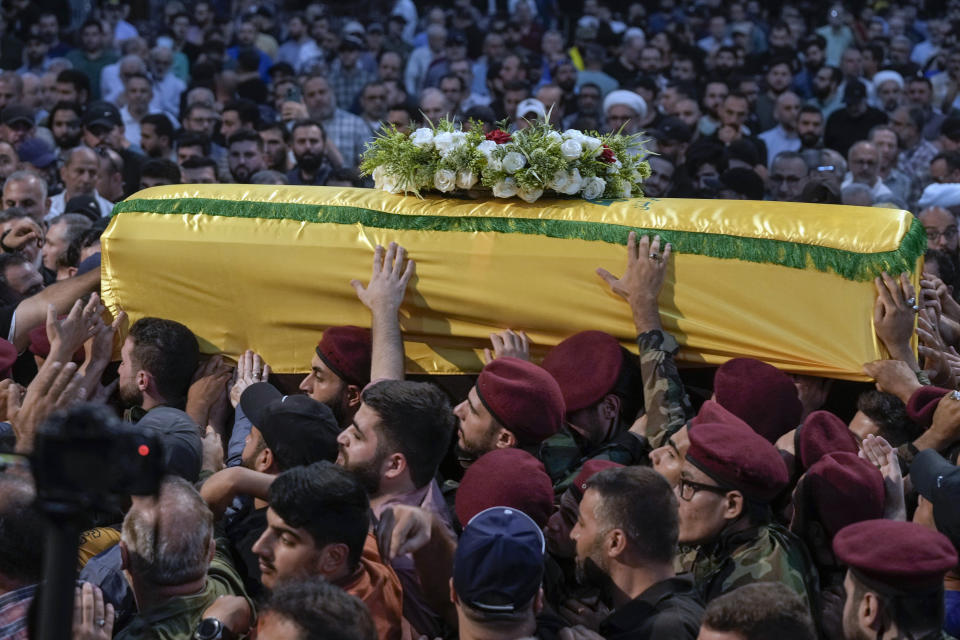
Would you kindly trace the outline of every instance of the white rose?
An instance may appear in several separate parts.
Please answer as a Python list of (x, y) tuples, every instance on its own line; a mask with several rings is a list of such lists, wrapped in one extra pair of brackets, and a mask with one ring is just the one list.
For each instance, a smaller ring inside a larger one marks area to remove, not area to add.
[(630, 198), (632, 195), (632, 185), (627, 181), (623, 181), (623, 186), (621, 190), (620, 197), (626, 198)]
[(396, 177), (385, 173), (383, 179), (381, 187), (384, 191), (394, 194), (399, 193), (401, 190), (399, 186), (399, 182)]
[(576, 195), (581, 189), (583, 185), (583, 179), (578, 169), (574, 168), (570, 173), (565, 187), (562, 191), (565, 195)]
[(517, 152), (508, 152), (504, 157), (502, 161), (502, 168), (508, 173), (512, 174), (525, 166), (526, 162), (526, 158), (521, 154)]
[(493, 157), (488, 157), (487, 167), (491, 170), (497, 172), (502, 171), (502, 163), (500, 159)]
[(457, 173), (456, 184), (459, 189), (470, 189), (477, 183), (477, 175), (471, 170), (462, 170)]
[(566, 171), (558, 170), (554, 175), (548, 185), (549, 188), (560, 193), (563, 193), (570, 180), (570, 176)]
[(588, 153), (592, 153), (598, 150), (602, 145), (602, 141), (597, 138), (589, 136), (584, 136), (581, 142), (584, 148)]
[(529, 190), (520, 189), (518, 193), (519, 197), (528, 203), (533, 203), (541, 197), (543, 193), (543, 189), (537, 189)]
[(593, 200), (602, 196), (606, 185), (605, 181), (601, 178), (597, 177), (593, 177), (585, 181), (583, 185), (582, 192), (583, 197), (588, 200)]
[(381, 166), (376, 167), (372, 173), (372, 177), (374, 181), (375, 188), (380, 189), (384, 178), (385, 170), (384, 165), (379, 165)]
[(410, 139), (412, 143), (419, 148), (424, 149), (429, 149), (433, 147), (434, 141), (433, 131), (428, 128), (419, 128), (411, 135)]
[(442, 157), (446, 157), (465, 142), (466, 135), (461, 132), (445, 132), (435, 136), (433, 140), (435, 147)]
[(560, 150), (563, 157), (568, 160), (577, 160), (582, 154), (583, 148), (580, 142), (574, 139), (568, 139), (561, 144)]
[(434, 176), (434, 186), (440, 191), (445, 193), (453, 190), (456, 185), (456, 174), (454, 171), (446, 169), (437, 170)]
[(569, 129), (564, 131), (561, 138), (567, 139), (571, 139), (581, 141), (585, 138), (584, 134), (580, 131), (575, 129)]
[(490, 140), (484, 140), (477, 145), (477, 150), (489, 159), (492, 153), (498, 146), (494, 141)]
[(560, 133), (556, 131), (550, 131), (545, 137), (552, 142), (559, 142), (563, 140), (563, 139)]
[(618, 167), (614, 164), (610, 164), (607, 168), (606, 173), (609, 175), (614, 175), (618, 173)]
[(508, 177), (494, 185), (492, 191), (494, 196), (500, 198), (508, 198), (517, 195), (518, 189), (516, 181), (512, 178)]

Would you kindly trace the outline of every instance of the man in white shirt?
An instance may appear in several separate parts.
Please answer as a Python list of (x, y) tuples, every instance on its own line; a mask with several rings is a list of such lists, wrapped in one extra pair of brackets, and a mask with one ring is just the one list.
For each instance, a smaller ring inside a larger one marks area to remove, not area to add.
[(50, 206), (46, 219), (49, 220), (64, 213), (66, 205), (73, 197), (81, 195), (92, 195), (97, 202), (102, 216), (109, 216), (112, 211), (113, 203), (100, 196), (96, 189), (97, 182), (100, 171), (100, 159), (96, 152), (86, 147), (77, 147), (66, 153), (64, 166), (60, 169), (60, 174), (65, 186), (64, 191), (50, 199)]
[(778, 124), (774, 127), (759, 134), (759, 138), (766, 144), (770, 168), (774, 159), (782, 151), (798, 151), (801, 147), (801, 141), (797, 132), (797, 122), (801, 105), (800, 99), (794, 92), (786, 91), (777, 98), (774, 111), (774, 117)]

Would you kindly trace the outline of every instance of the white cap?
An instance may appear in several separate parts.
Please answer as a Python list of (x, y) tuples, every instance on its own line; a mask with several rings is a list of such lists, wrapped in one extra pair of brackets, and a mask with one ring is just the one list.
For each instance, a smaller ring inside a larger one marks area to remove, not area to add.
[(346, 23), (341, 30), (343, 34), (350, 34), (361, 35), (361, 36), (365, 34), (365, 29), (361, 23), (355, 20), (351, 20)]
[(538, 119), (546, 119), (546, 110), (545, 106), (540, 100), (533, 98), (529, 98), (520, 102), (517, 108), (516, 117), (519, 118), (524, 118), (533, 111)]
[(638, 118), (645, 118), (647, 111), (647, 107), (643, 98), (635, 92), (626, 90), (616, 90), (609, 93), (605, 98), (603, 104), (604, 115), (613, 105), (624, 105), (630, 108), (636, 112)]
[(639, 37), (646, 43), (646, 37), (644, 31), (638, 27), (634, 26), (627, 28), (624, 34), (623, 42), (627, 42), (631, 39), (635, 37)]
[(921, 210), (933, 206), (937, 206), (946, 208), (960, 206), (960, 183), (932, 183), (925, 188), (919, 201), (918, 206)]
[(878, 72), (874, 75), (872, 80), (874, 88), (877, 89), (883, 84), (887, 82), (893, 81), (902, 89), (904, 86), (904, 80), (901, 74), (892, 70), (884, 70)]

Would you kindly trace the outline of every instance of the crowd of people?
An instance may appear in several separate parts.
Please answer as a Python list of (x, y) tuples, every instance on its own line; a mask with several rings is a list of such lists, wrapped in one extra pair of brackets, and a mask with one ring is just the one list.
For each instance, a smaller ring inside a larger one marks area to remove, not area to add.
[[(0, 638), (34, 638), (46, 619), (71, 624), (63, 612), (42, 611), (44, 544), (43, 442), (73, 424), (95, 424), (115, 435), (126, 428), (158, 442), (162, 482), (152, 495), (122, 495), (81, 509), (72, 633), (74, 640), (121, 638), (398, 639), (792, 639), (936, 638), (960, 634), (960, 474), (955, 467), (960, 431), (960, 261), (957, 254), (960, 186), (960, 0), (836, 5), (805, 2), (492, 0), (319, 2), (14, 0), (3, 5), (0, 32), (0, 415), (0, 459)], [(672, 246), (631, 234), (622, 275), (600, 270), (597, 286), (607, 286), (632, 311), (638, 356), (608, 334), (586, 326), (533, 363), (522, 326), (494, 334), (478, 377), (406, 380), (400, 314), (417, 259), (395, 244), (375, 248), (371, 279), (352, 281), (370, 327), (334, 326), (320, 332), (304, 377), (277, 376), (261, 355), (247, 350), (236, 363), (202, 355), (191, 328), (169, 319), (109, 317), (100, 299), (100, 239), (115, 203), (148, 186), (209, 183), (369, 186), (358, 169), (366, 144), (387, 126), (407, 133), (447, 117), (466, 126), (521, 128), (540, 117), (563, 129), (644, 133), (651, 170), (646, 196), (766, 200), (901, 208), (917, 213), (930, 245), (918, 291), (906, 273), (879, 276), (873, 325), (890, 359), (863, 364), (874, 385), (788, 374), (759, 361), (738, 357), (709, 372), (677, 369), (678, 342), (661, 325), (657, 299), (671, 261)], [(96, 462), (125, 468), (124, 451), (110, 448)]]

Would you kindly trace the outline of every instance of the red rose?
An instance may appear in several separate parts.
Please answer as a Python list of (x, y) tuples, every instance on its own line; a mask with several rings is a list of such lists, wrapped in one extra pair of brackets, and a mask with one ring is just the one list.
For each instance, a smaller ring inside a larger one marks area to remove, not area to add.
[(507, 132), (500, 129), (492, 131), (486, 135), (486, 139), (494, 141), (498, 145), (506, 143), (512, 141), (512, 136)]
[(607, 145), (603, 145), (603, 150), (599, 157), (601, 161), (609, 164), (613, 164), (616, 160), (613, 150)]

